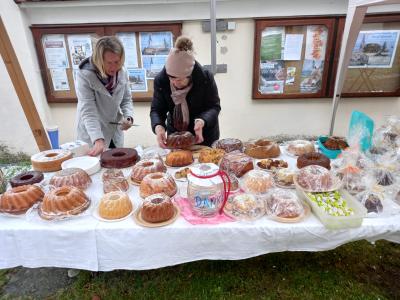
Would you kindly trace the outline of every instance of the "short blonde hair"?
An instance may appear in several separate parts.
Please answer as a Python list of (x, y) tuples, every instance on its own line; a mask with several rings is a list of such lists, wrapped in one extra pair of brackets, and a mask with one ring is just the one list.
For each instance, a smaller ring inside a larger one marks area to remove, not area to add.
[(120, 68), (124, 65), (125, 57), (125, 53), (123, 45), (121, 41), (117, 37), (113, 36), (104, 36), (97, 40), (95, 45), (92, 57), (92, 62), (99, 72), (102, 77), (106, 78), (107, 76), (104, 67), (104, 52), (109, 51), (119, 55), (121, 59)]

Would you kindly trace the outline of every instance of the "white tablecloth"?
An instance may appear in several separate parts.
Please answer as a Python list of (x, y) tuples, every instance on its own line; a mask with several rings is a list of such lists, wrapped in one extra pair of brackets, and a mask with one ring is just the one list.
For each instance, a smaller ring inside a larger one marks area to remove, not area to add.
[[(84, 216), (62, 221), (52, 222), (41, 220), (32, 213), (29, 218), (0, 216), (0, 268), (9, 268), (18, 266), (33, 267), (59, 267), (83, 269), (95, 271), (107, 271), (117, 269), (125, 269), (140, 270), (157, 268), (204, 259), (223, 259), (234, 260), (247, 258), (273, 252), (290, 251), (319, 251), (332, 249), (348, 242), (365, 239), (372, 241), (383, 239), (400, 243), (400, 215), (383, 218), (365, 218), (361, 227), (343, 230), (327, 230), (312, 214), (301, 223), (289, 224), (276, 222), (265, 217), (253, 222), (232, 222), (215, 225), (192, 225), (180, 216), (174, 223), (164, 227), (154, 228), (146, 228), (136, 224), (132, 216), (122, 222), (103, 222), (93, 217), (92, 213), (102, 196), (101, 172), (92, 176), (93, 183), (87, 191), (92, 200), (91, 210)], [(141, 202), (138, 192), (138, 187), (131, 186), (129, 193), (137, 208)], [(180, 193), (185, 194), (186, 183), (179, 183)], [(130, 169), (125, 169), (123, 173), (128, 174)], [(177, 169), (169, 169), (173, 174)], [(290, 164), (294, 164), (293, 158)]]

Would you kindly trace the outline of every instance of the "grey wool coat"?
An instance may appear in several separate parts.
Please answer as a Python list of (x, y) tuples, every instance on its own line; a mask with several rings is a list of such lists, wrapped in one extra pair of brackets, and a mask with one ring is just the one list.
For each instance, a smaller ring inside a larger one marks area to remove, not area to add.
[(123, 117), (133, 117), (133, 106), (127, 71), (123, 68), (119, 71), (118, 78), (118, 83), (114, 90), (112, 96), (100, 81), (93, 70), (91, 69), (90, 62), (86, 62), (90, 66), (82, 69), (81, 65), (77, 74), (76, 83), (76, 89), (78, 101), (77, 110), (77, 138), (91, 145), (98, 139), (104, 138), (106, 147), (113, 141), (116, 147), (123, 147), (124, 138), (122, 130), (116, 125), (109, 124), (109, 122), (117, 122), (121, 121)]

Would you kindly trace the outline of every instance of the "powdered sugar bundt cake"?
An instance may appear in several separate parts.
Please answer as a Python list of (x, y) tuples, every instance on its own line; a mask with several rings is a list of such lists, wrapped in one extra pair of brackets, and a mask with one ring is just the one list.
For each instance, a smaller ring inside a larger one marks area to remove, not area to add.
[(71, 151), (59, 149), (53, 149), (40, 152), (31, 156), (31, 160), (32, 166), (35, 171), (48, 172), (52, 172), (56, 171), (61, 170), (61, 164), (66, 160), (71, 159), (73, 155)]
[(78, 188), (84, 190), (90, 185), (92, 181), (89, 175), (83, 170), (79, 168), (69, 168), (57, 172), (50, 180), (50, 185), (52, 185), (56, 187), (67, 186), (73, 186)]
[(158, 172), (149, 174), (144, 177), (140, 185), (140, 195), (143, 199), (153, 194), (160, 193), (164, 193), (171, 197), (175, 195), (177, 191), (177, 186), (172, 176), (167, 173)]
[(315, 152), (314, 144), (312, 142), (304, 140), (295, 140), (293, 141), (289, 141), (287, 144), (287, 152), (291, 153), (290, 154), (298, 156), (304, 154), (312, 152)]
[(255, 158), (260, 159), (271, 158), (275, 158), (279, 156), (280, 154), (280, 150), (279, 145), (275, 142), (265, 139), (260, 139), (256, 141), (255, 142), (246, 144), (244, 152), (249, 156)]
[(136, 183), (140, 183), (147, 174), (149, 174), (157, 172), (166, 172), (167, 169), (164, 164), (162, 160), (160, 159), (152, 158), (154, 159), (144, 159), (140, 161), (132, 167), (132, 169), (130, 177), (132, 181)]
[(188, 148), (194, 144), (195, 143), (195, 139), (194, 135), (190, 132), (186, 131), (181, 131), (183, 132), (175, 132), (167, 136), (166, 147), (172, 149), (184, 149)]
[(189, 165), (194, 162), (193, 156), (191, 151), (185, 150), (177, 150), (179, 151), (174, 151), (169, 153), (166, 157), (166, 161), (165, 162), (167, 166), (174, 167), (181, 167)]
[(110, 220), (114, 220), (122, 218), (130, 214), (133, 209), (133, 206), (131, 201), (126, 193), (118, 191), (114, 191), (106, 194), (102, 197), (99, 206), (99, 214), (102, 218)]
[(25, 185), (30, 185), (36, 183), (40, 183), (44, 178), (44, 176), (42, 172), (36, 171), (27, 171), (19, 174), (10, 179), (10, 184), (13, 188), (14, 187)]
[(145, 198), (141, 210), (141, 215), (143, 220), (147, 222), (154, 223), (158, 223), (170, 220), (174, 215), (174, 207), (170, 197), (166, 195), (161, 193), (157, 193)]
[(108, 193), (114, 191), (121, 191), (126, 192), (129, 188), (129, 184), (125, 177), (124, 176), (123, 172), (119, 169), (107, 169), (103, 174), (102, 176), (103, 188), (104, 193)]
[(77, 215), (81, 213), (87, 209), (90, 204), (90, 200), (83, 191), (78, 188), (69, 186), (64, 186), (55, 189), (49, 192), (44, 196), (43, 201), (41, 205), (39, 210), (39, 214), (42, 218), (47, 219), (52, 219), (66, 217), (72, 215)]
[(34, 185), (25, 185), (21, 186), (15, 187), (10, 190), (6, 191), (4, 194), (0, 195), (0, 212), (14, 214), (20, 214), (25, 212), (37, 202), (42, 200), (44, 193), (40, 188)]

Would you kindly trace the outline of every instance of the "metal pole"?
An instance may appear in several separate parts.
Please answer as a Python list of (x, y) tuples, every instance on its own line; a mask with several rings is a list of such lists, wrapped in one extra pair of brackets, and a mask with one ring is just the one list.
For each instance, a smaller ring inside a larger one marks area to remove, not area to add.
[(336, 114), (338, 106), (339, 98), (340, 100), (340, 95), (336, 95), (334, 99), (332, 107), (332, 111), (330, 127), (329, 135), (332, 136), (333, 134), (334, 127), (335, 123)]
[(211, 71), (215, 76), (216, 72), (216, 0), (210, 0), (210, 18), (211, 38)]

